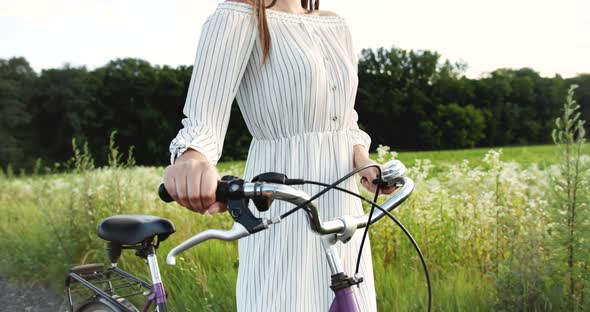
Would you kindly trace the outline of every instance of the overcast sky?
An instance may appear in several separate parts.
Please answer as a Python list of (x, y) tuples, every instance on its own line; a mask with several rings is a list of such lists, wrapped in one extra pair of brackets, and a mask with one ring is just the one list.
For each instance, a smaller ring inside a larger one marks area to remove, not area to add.
[[(406, 0), (321, 0), (321, 9), (333, 11), (347, 19), (357, 53), (363, 48), (371, 48), (396, 46), (405, 49), (433, 49), (452, 61), (465, 61), (468, 65), (467, 76), (472, 78), (501, 67), (518, 68), (528, 66), (538, 71), (544, 76), (553, 76), (556, 72), (567, 78), (583, 72), (590, 73), (590, 0)], [(110, 60), (120, 57), (139, 57), (153, 64), (188, 65), (193, 62), (201, 26), (207, 16), (213, 12), (220, 0), (0, 0), (0, 57), (25, 56), (35, 70), (59, 67), (67, 62), (73, 65), (85, 65), (91, 69), (103, 65)]]

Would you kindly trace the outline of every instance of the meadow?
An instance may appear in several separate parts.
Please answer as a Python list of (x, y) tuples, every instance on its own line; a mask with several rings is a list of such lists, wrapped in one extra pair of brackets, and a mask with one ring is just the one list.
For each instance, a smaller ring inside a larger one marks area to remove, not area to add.
[[(416, 188), (409, 200), (397, 209), (394, 213), (414, 235), (427, 259), (433, 283), (434, 307), (436, 311), (531, 311), (568, 310), (565, 283), (567, 260), (563, 254), (555, 252), (561, 244), (556, 236), (560, 212), (552, 213), (557, 204), (553, 182), (560, 169), (561, 147), (554, 145), (427, 152), (390, 152), (387, 146), (371, 157), (382, 162), (395, 156), (409, 166), (408, 175), (416, 181)], [(0, 275), (17, 281), (40, 283), (62, 291), (65, 270), (72, 265), (107, 261), (102, 240), (96, 236), (96, 224), (109, 215), (124, 213), (152, 214), (171, 219), (176, 225), (177, 233), (163, 243), (158, 251), (164, 280), (172, 296), (171, 311), (233, 311), (238, 260), (236, 243), (211, 241), (187, 252), (175, 268), (165, 265), (164, 256), (175, 245), (195, 233), (208, 228), (230, 228), (232, 221), (228, 215), (200, 215), (191, 213), (178, 205), (161, 203), (156, 193), (164, 168), (135, 166), (132, 159), (125, 160), (113, 146), (108, 166), (95, 168), (90, 154), (78, 147), (67, 172), (53, 173), (51, 169), (39, 169), (37, 174), (23, 176), (5, 172), (0, 177)], [(390, 220), (383, 219), (370, 230), (380, 311), (424, 311), (427, 297), (424, 275), (414, 250), (398, 228)], [(587, 289), (587, 254), (576, 261), (576, 288), (583, 297), (577, 301), (576, 310), (588, 310)], [(120, 267), (147, 278), (144, 264), (128, 251), (120, 262)], [(221, 162), (218, 167), (221, 174), (242, 175), (244, 162)], [(588, 147), (582, 144), (581, 163), (588, 164)], [(588, 188), (578, 191), (588, 196)], [(586, 200), (579, 207), (588, 209)]]

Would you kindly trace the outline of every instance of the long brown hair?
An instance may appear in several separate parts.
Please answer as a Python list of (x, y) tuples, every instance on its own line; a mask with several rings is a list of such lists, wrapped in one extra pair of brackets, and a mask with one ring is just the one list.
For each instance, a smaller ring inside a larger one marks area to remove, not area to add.
[[(267, 58), (269, 52), (270, 46), (270, 36), (266, 14), (266, 9), (274, 6), (277, 0), (272, 0), (272, 2), (269, 6), (265, 6), (265, 0), (246, 0), (249, 2), (254, 1), (253, 9), (253, 13), (257, 16), (258, 20), (258, 27), (261, 45), (263, 50), (263, 59), (262, 63), (264, 64)], [(319, 4), (320, 0), (301, 0), (302, 8), (307, 10), (308, 12), (319, 9)]]

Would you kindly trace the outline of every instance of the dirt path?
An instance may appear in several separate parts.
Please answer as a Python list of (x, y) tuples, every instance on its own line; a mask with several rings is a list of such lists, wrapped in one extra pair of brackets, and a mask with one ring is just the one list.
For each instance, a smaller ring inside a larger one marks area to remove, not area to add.
[(4, 311), (43, 312), (62, 311), (63, 296), (54, 292), (55, 291), (42, 287), (21, 285), (8, 281), (4, 278), (0, 278), (0, 311)]

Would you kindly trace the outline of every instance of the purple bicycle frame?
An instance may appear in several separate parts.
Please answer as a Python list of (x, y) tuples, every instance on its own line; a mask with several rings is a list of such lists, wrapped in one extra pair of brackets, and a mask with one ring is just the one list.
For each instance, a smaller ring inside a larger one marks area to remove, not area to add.
[(360, 307), (357, 299), (354, 292), (354, 290), (351, 285), (350, 287), (338, 290), (335, 291), (335, 297), (330, 307), (329, 312), (361, 312)]

